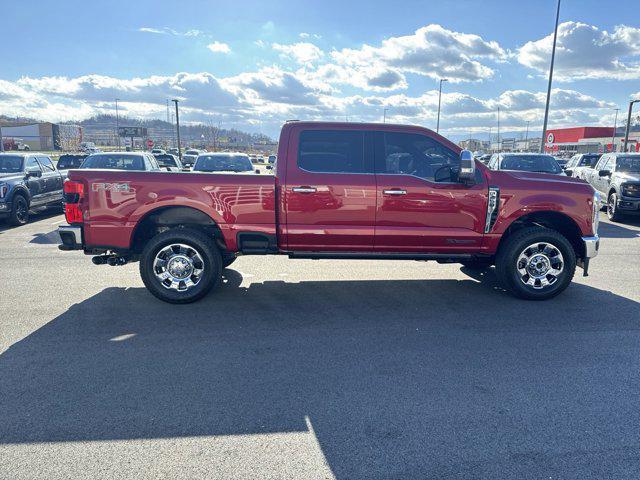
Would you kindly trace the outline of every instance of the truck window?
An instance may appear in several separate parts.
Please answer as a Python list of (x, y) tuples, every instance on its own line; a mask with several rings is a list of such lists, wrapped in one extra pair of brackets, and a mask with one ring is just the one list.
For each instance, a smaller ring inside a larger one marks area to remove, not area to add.
[(364, 136), (362, 132), (356, 131), (331, 131), (310, 130), (301, 132), (299, 142), (298, 167), (309, 172), (328, 173), (373, 173), (365, 168), (364, 149)]
[(459, 171), (460, 158), (457, 154), (432, 138), (423, 135), (411, 133), (383, 132), (384, 142), (383, 155), (376, 155), (376, 173), (387, 174), (403, 174), (416, 176), (431, 181), (435, 181), (437, 172), (438, 182), (454, 181)]
[(42, 170), (38, 162), (35, 157), (27, 157), (25, 165), (25, 169), (30, 169), (35, 168), (39, 170)]
[(55, 167), (53, 165), (49, 157), (38, 157), (38, 159), (40, 163), (44, 168), (43, 170), (55, 171)]

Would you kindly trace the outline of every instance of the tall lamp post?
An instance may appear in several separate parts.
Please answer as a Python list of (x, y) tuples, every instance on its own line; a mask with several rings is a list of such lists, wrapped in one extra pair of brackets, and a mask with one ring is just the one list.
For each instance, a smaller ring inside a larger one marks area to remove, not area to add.
[(178, 155), (181, 162), (182, 160), (181, 145), (180, 141), (179, 120), (178, 104), (179, 100), (175, 99), (171, 100), (175, 104), (176, 124), (177, 141)]
[(116, 119), (116, 134), (117, 148), (119, 152), (120, 150), (120, 146), (119, 125), (119, 120), (118, 101), (121, 100), (117, 98), (115, 99)]
[(611, 151), (614, 152), (615, 152), (615, 141), (617, 125), (617, 121), (618, 113), (620, 109), (616, 107), (615, 112), (614, 127), (612, 137), (612, 146)]
[(437, 115), (437, 124), (436, 133), (439, 133), (440, 113), (441, 111), (441, 103), (442, 87), (442, 83), (448, 81), (448, 79), (445, 78), (441, 79), (440, 78), (439, 87), (438, 110)]
[(388, 110), (388, 108), (384, 108), (383, 111), (383, 123), (386, 123), (386, 113)]
[(0, 123), (0, 152), (4, 152), (4, 146), (2, 134), (2, 126)]
[(637, 100), (631, 100), (629, 104), (629, 106), (627, 122), (625, 133), (624, 144), (624, 152), (627, 152), (628, 140), (630, 130), (631, 120), (633, 105), (636, 103), (640, 103), (640, 99), (635, 99)]
[(525, 138), (525, 147), (527, 152), (529, 151), (528, 136), (530, 121), (527, 121), (526, 133)]
[(551, 59), (549, 75), (548, 82), (548, 87), (546, 100), (545, 111), (542, 135), (542, 139), (540, 147), (540, 153), (544, 153), (544, 151), (546, 140), (546, 134), (548, 122), (548, 117), (550, 100), (554, 65), (556, 48), (557, 40), (557, 35), (559, 18), (560, 6), (560, 0), (558, 0), (557, 7), (555, 26)]

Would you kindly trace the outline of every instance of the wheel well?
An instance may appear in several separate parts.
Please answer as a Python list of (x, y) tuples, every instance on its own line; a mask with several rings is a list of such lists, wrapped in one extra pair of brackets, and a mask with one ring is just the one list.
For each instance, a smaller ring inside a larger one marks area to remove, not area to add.
[(16, 196), (20, 196), (24, 198), (26, 200), (28, 207), (30, 203), (30, 199), (28, 193), (23, 190), (22, 188), (18, 188), (18, 189), (14, 191), (12, 198), (12, 202), (14, 198), (15, 199)]
[(582, 233), (575, 221), (565, 214), (552, 211), (543, 211), (541, 212), (536, 212), (524, 215), (513, 222), (511, 224), (504, 233), (499, 244), (498, 251), (505, 240), (511, 235), (522, 228), (534, 226), (540, 226), (554, 230), (562, 234), (570, 242), (573, 247), (577, 257), (584, 258), (584, 245), (582, 239)]
[(607, 195), (607, 202), (612, 193), (617, 193), (616, 189), (612, 187), (609, 191)]
[(163, 207), (152, 211), (146, 214), (137, 224), (132, 236), (131, 247), (132, 252), (138, 254), (142, 252), (147, 241), (159, 233), (166, 231), (173, 228), (191, 228), (199, 230), (214, 237), (219, 247), (223, 253), (227, 250), (223, 235), (219, 227), (213, 219), (207, 214), (197, 209), (191, 207), (178, 206), (174, 207)]

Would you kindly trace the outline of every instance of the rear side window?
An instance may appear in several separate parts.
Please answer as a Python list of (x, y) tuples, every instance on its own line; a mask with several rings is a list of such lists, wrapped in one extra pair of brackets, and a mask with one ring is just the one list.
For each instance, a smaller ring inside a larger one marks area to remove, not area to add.
[(447, 182), (456, 181), (460, 165), (460, 156), (432, 138), (421, 134), (407, 133), (388, 132), (379, 134), (376, 138), (376, 142), (379, 146), (381, 140), (385, 143), (376, 150), (382, 154), (376, 156), (376, 173), (387, 174), (402, 174), (416, 176), (430, 181)]
[(301, 132), (300, 136), (298, 156), (298, 165), (301, 169), (312, 172), (327, 173), (372, 173), (365, 167), (364, 142), (364, 133), (357, 131), (339, 131), (309, 130)]

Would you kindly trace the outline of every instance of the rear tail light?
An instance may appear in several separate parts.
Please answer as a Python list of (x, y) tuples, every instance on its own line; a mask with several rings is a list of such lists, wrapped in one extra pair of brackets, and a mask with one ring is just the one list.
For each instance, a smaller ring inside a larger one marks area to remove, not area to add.
[(65, 217), (68, 224), (72, 224), (83, 223), (83, 215), (79, 205), (80, 200), (84, 197), (84, 184), (68, 180), (64, 184)]

